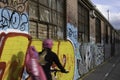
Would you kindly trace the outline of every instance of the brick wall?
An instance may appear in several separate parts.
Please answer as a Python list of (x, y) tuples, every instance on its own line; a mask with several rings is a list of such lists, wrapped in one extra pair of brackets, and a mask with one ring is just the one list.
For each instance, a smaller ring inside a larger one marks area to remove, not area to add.
[(77, 26), (78, 22), (78, 16), (77, 13), (78, 15), (78, 10), (77, 6), (78, 6), (77, 0), (67, 0), (67, 22), (71, 23), (76, 26)]

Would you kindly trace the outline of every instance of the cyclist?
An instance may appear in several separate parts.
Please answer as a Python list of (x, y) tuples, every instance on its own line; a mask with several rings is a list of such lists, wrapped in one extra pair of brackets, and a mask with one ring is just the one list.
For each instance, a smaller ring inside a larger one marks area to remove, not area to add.
[(50, 69), (53, 63), (55, 63), (58, 67), (62, 73), (67, 73), (69, 72), (64, 69), (64, 68), (61, 64), (57, 55), (51, 50), (53, 45), (53, 41), (50, 39), (45, 39), (42, 44), (43, 49), (40, 53), (39, 51), (39, 62), (41, 66), (42, 66), (44, 71), (46, 75), (47, 80), (52, 80), (51, 71)]

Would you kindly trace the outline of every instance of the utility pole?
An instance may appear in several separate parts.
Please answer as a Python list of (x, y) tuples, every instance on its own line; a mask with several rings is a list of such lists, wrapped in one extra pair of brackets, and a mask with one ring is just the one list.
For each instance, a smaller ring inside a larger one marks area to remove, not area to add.
[(107, 11), (108, 17), (108, 22), (109, 20), (109, 8)]

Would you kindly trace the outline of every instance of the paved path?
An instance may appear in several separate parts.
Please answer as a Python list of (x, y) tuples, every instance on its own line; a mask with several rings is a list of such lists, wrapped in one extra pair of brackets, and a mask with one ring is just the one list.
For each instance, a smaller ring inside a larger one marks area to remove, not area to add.
[(120, 80), (120, 55), (118, 55), (111, 58), (111, 59), (105, 62), (96, 68), (94, 69), (90, 72), (81, 78), (79, 79), (82, 80)]

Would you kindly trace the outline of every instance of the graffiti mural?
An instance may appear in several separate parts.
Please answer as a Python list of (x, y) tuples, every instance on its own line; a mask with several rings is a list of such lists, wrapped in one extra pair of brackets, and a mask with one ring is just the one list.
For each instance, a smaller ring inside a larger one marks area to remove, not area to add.
[(0, 30), (13, 29), (17, 29), (21, 31), (28, 31), (28, 18), (26, 14), (25, 13), (21, 13), (21, 14), (16, 11), (11, 11), (5, 8), (4, 9), (0, 9), (0, 15), (1, 13), (0, 20)]
[(75, 69), (74, 76), (74, 80), (78, 79), (80, 76), (79, 72), (78, 71), (77, 64), (77, 60), (81, 60), (81, 58), (79, 50), (79, 44), (77, 40), (78, 40), (77, 37), (77, 27), (73, 27), (75, 26), (70, 23), (67, 23), (67, 39), (70, 40), (74, 47), (75, 61), (75, 66), (76, 64)]
[(74, 45), (74, 46), (76, 49), (78, 44), (77, 41), (77, 28), (73, 26), (75, 25), (73, 25), (69, 23), (67, 25), (67, 39), (71, 41)]
[(104, 61), (104, 49), (103, 45), (99, 44), (87, 43), (81, 43), (80, 47), (79, 48), (80, 54), (82, 59), (80, 60), (82, 61), (78, 60), (77, 61), (79, 74), (82, 75), (88, 72), (90, 72), (88, 71), (94, 68), (94, 67), (99, 65), (100, 64)]
[(31, 40), (31, 38), (28, 34), (16, 33), (12, 33), (4, 34), (6, 33), (1, 33), (0, 38), (4, 37), (3, 40), (2, 44), (1, 45), (3, 46), (0, 46), (0, 64), (4, 64), (2, 65), (0, 65), (0, 72), (1, 70), (0, 77), (1, 79), (0, 80), (20, 80), (22, 72), (24, 68), (24, 63), (26, 52), (27, 49), (30, 44)]
[(95, 46), (94, 44), (95, 50), (95, 56), (94, 54), (95, 58), (95, 64), (96, 66), (100, 64), (104, 61), (104, 48), (102, 44), (96, 44)]
[[(54, 41), (53, 49), (52, 49), (58, 56), (62, 64), (65, 68), (65, 69), (69, 71), (70, 72), (66, 74), (59, 72), (56, 73), (56, 77), (54, 74), (55, 73), (52, 73), (53, 77), (53, 78), (57, 78), (57, 80), (73, 80), (74, 76), (74, 73), (75, 69), (74, 71), (75, 67), (75, 59), (74, 50), (73, 46), (70, 41)], [(42, 41), (32, 41), (32, 44), (31, 44), (33, 47), (34, 45), (37, 51), (41, 51), (42, 49), (41, 45), (42, 47)], [(52, 68), (56, 68), (56, 65), (53, 65)]]
[[(26, 56), (26, 52), (29, 46), (35, 46), (35, 47), (38, 52), (42, 50), (42, 42), (41, 40), (37, 40), (31, 41), (31, 38), (29, 34), (28, 36), (29, 22), (28, 16), (29, 18), (28, 11), (28, 0), (0, 0), (0, 80), (24, 80), (29, 77), (29, 75), (26, 71), (25, 68), (25, 63), (24, 63)], [(61, 41), (54, 41), (54, 45), (52, 50), (58, 55), (61, 62), (65, 69), (69, 71), (69, 73), (67, 74), (65, 74), (58, 72), (54, 74), (54, 72), (52, 73), (53, 79), (62, 80), (77, 80), (84, 74), (90, 71), (91, 69), (100, 64), (104, 61), (104, 46), (101, 44), (96, 44), (95, 42), (95, 38), (94, 38), (90, 36), (90, 40), (91, 42), (86, 43), (78, 42), (78, 38), (77, 15), (77, 11), (74, 10), (77, 9), (77, 6), (75, 7), (68, 3), (67, 12), (67, 27), (66, 31), (67, 35), (67, 40)], [(56, 68), (56, 65), (53, 65), (52, 68)], [(76, 4), (77, 4), (77, 2), (73, 3)]]
[(79, 75), (79, 77), (88, 72), (90, 71), (88, 70), (90, 70), (96, 66), (100, 64), (104, 61), (104, 55), (103, 51), (104, 47), (102, 45), (98, 45), (94, 43), (94, 41), (90, 43), (79, 43), (77, 40), (77, 30), (72, 24), (68, 23), (67, 26), (67, 39), (71, 41), (74, 46), (75, 58), (76, 63), (75, 61), (76, 66), (75, 69), (75, 74), (74, 79), (76, 80), (78, 77)]
[(14, 31), (18, 31), (16, 30), (28, 32), (28, 15), (26, 11), (27, 11), (26, 8), (27, 10), (26, 6), (27, 8), (26, 4), (27, 6), (26, 2), (27, 4), (27, 0), (22, 1), (22, 0), (19, 1), (15, 0), (14, 1), (12, 0), (6, 1), (8, 0), (2, 0), (4, 1), (0, 1), (1, 8), (0, 9), (0, 15), (1, 13), (0, 18), (0, 31), (6, 31), (11, 30), (8, 32)]
[(1, 8), (6, 7), (10, 8), (8, 9), (12, 8), (13, 10), (13, 7), (16, 11), (23, 12), (27, 12), (27, 4), (28, 0), (0, 0), (0, 6)]
[(28, 5), (27, 7), (28, 0), (0, 0), (0, 80), (20, 80), (21, 78), (22, 72), (24, 68), (24, 62), (26, 54), (26, 51), (29, 45), (30, 45), (31, 39), (30, 35), (28, 35), (28, 26), (29, 28), (28, 19)]
[(90, 45), (87, 43), (81, 43), (79, 47), (80, 54), (82, 59), (81, 58), (81, 63), (78, 59), (77, 62), (78, 60), (77, 64), (78, 63), (79, 74), (82, 75), (88, 72), (92, 67), (92, 64), (93, 60), (92, 62), (93, 56), (90, 50)]

